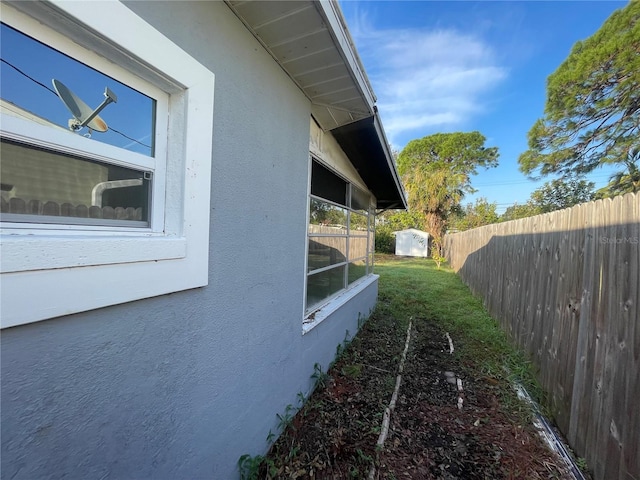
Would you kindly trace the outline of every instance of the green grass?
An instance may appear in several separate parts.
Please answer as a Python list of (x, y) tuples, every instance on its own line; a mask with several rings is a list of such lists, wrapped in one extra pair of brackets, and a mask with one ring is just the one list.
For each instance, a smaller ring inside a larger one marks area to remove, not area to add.
[(485, 376), (501, 383), (503, 401), (520, 410), (519, 404), (509, 382), (515, 380), (521, 383), (539, 403), (544, 404), (542, 391), (536, 379), (533, 367), (523, 354), (513, 347), (497, 323), (484, 308), (481, 299), (473, 295), (452, 270), (443, 264), (439, 270), (433, 260), (421, 258), (399, 258), (389, 255), (376, 255), (376, 273), (380, 274), (378, 311), (408, 322), (409, 317), (434, 321), (452, 336), (456, 353), (463, 363), (474, 370), (478, 376)]

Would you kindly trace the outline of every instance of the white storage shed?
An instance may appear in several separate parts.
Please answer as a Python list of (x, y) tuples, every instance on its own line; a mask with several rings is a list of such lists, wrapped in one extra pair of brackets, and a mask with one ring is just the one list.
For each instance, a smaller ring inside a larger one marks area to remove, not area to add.
[(396, 240), (395, 254), (401, 256), (408, 256), (429, 257), (429, 233), (416, 229), (412, 228), (395, 232)]

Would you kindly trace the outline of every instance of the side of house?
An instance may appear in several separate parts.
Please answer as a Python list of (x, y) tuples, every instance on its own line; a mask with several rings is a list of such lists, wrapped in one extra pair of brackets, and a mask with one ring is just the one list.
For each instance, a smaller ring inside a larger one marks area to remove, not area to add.
[[(265, 453), (267, 434), (277, 426), (276, 416), (310, 389), (314, 363), (326, 368), (346, 334), (351, 337), (376, 304), (377, 277), (372, 271), (374, 209), (405, 206), (404, 197), (374, 105), (375, 99), (335, 2), (101, 2), (99, 15), (91, 2), (3, 2), (3, 100), (20, 108), (2, 108), (2, 164), (11, 166), (11, 185), (2, 185), (1, 476), (8, 479), (61, 478), (235, 479), (239, 455)], [(83, 120), (40, 84), (47, 84), (56, 77), (94, 109), (107, 85), (119, 98), (99, 114), (110, 127), (107, 133), (66, 131), (68, 117)], [(64, 163), (64, 174), (54, 167), (47, 178), (35, 180), (15, 159), (30, 158), (41, 170)], [(124, 180), (130, 183), (109, 183), (99, 206), (87, 204), (86, 187)], [(9, 74), (15, 74), (15, 89), (33, 88), (34, 94), (10, 97)], [(70, 178), (76, 178), (77, 196), (65, 196)], [(10, 41), (27, 49), (11, 58)], [(33, 106), (27, 99), (43, 95)], [(35, 63), (41, 54), (51, 60)]]

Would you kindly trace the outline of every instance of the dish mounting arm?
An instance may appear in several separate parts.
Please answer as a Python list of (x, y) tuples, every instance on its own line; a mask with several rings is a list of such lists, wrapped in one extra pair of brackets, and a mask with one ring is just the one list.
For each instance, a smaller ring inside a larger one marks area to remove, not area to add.
[(115, 93), (111, 91), (108, 87), (105, 87), (104, 97), (106, 98), (103, 101), (84, 121), (80, 122), (76, 120), (70, 127), (75, 131), (87, 126), (105, 107), (111, 103), (117, 103), (117, 97)]

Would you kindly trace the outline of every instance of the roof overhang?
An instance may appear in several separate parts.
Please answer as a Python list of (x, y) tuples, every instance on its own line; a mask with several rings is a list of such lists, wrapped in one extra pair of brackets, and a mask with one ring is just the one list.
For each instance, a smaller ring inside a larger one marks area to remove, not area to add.
[(338, 4), (336, 0), (224, 0), (235, 14), (311, 101), (311, 114), (323, 130), (331, 132), (338, 140), (341, 146), (378, 200), (378, 208), (406, 208), (406, 201), (375, 106), (376, 99)]
[(271, 0), (267, 1), (225, 0), (232, 10), (312, 102), (312, 114), (321, 127), (326, 131), (373, 115), (374, 95), (336, 2), (325, 0), (320, 1), (304, 0)]
[(379, 117), (376, 113), (374, 116), (337, 128), (331, 132), (364, 181), (377, 198), (377, 208), (385, 210), (390, 209), (407, 209), (406, 196), (393, 161), (393, 157), (389, 149)]

